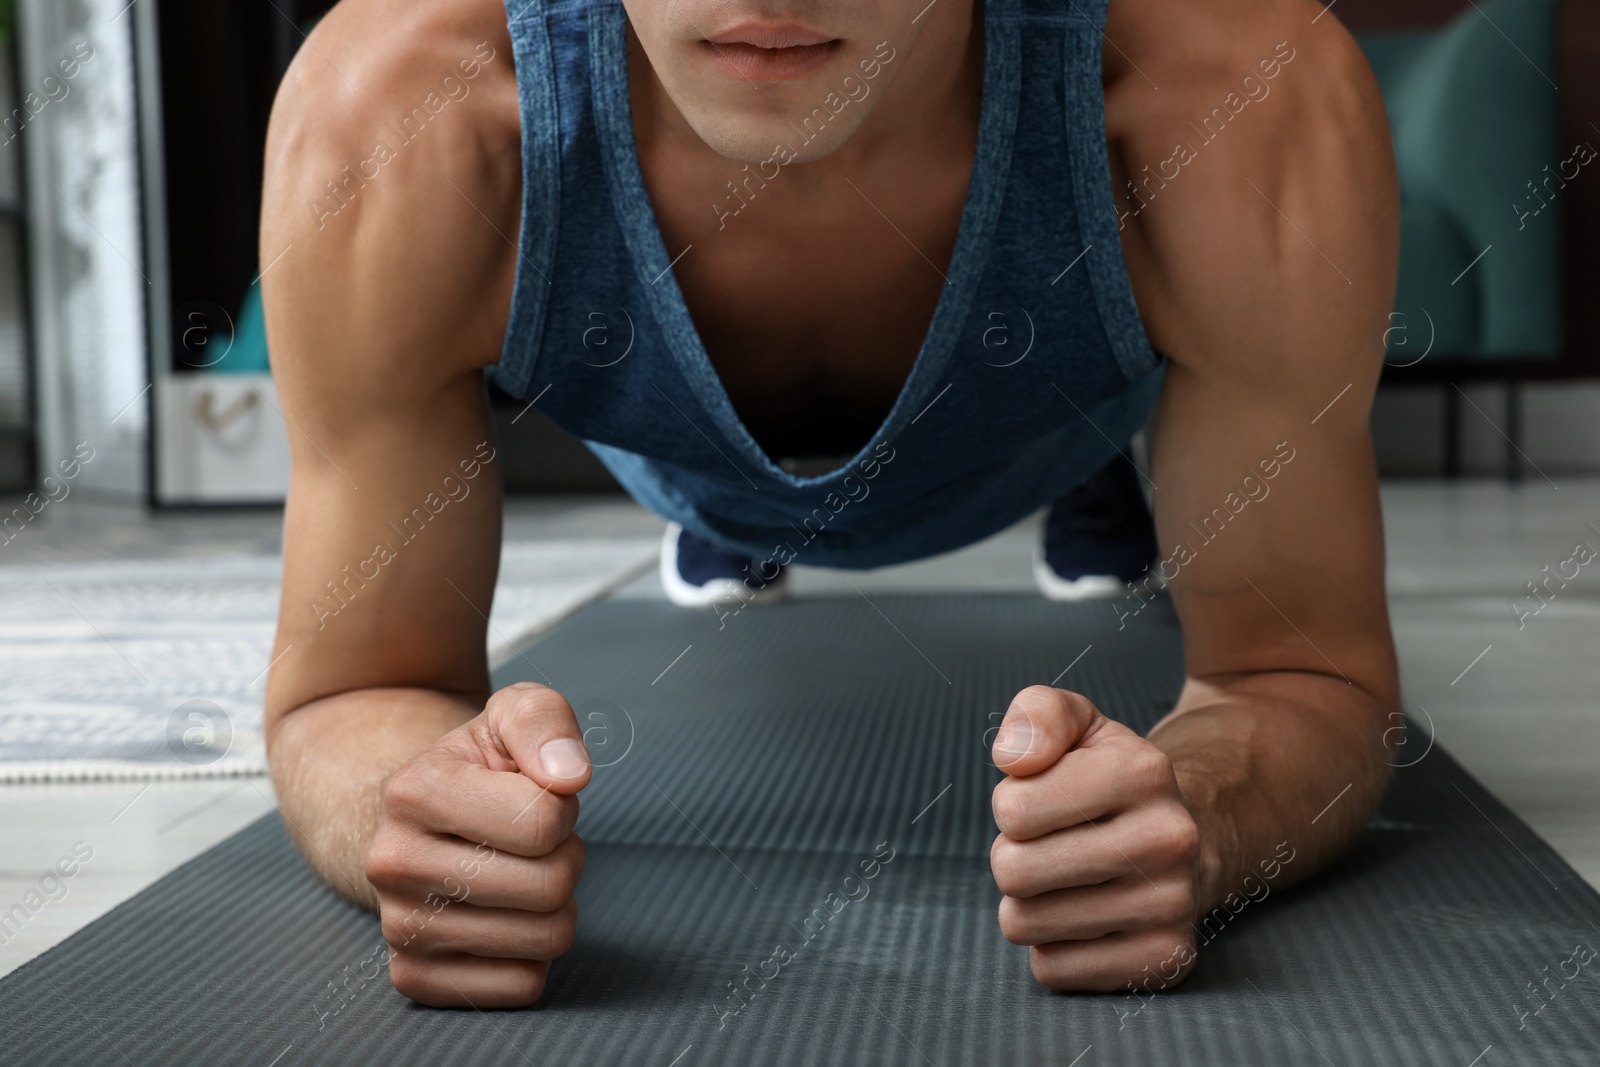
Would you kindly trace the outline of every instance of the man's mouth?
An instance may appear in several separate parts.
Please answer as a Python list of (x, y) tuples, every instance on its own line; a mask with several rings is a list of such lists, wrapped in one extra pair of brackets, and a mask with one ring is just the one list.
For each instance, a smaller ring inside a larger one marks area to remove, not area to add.
[(762, 23), (750, 22), (736, 25), (713, 34), (701, 45), (715, 64), (731, 74), (750, 81), (777, 81), (804, 78), (826, 64), (842, 46), (842, 41), (797, 23)]

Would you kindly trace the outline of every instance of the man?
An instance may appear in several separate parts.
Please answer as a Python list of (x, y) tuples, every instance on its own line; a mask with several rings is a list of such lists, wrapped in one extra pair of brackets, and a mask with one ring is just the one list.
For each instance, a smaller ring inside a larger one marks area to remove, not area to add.
[(284, 82), (270, 132), (262, 253), (275, 374), (295, 445), (277, 662), (268, 687), (267, 739), (284, 815), (312, 864), (337, 891), (382, 913), (395, 988), (425, 1005), (526, 1005), (573, 938), (584, 847), (572, 831), (590, 768), (572, 712), (557, 692), (529, 684), (489, 693), (484, 620), (495, 578), (501, 513), (483, 374), (589, 441), (631, 493), (690, 532), (672, 540), (709, 569), (670, 567), (685, 584), (754, 600), (792, 562), (868, 567), (964, 545), (1074, 490), (1157, 408), (1150, 475), (1160, 547), (1156, 567), (1109, 608), (1124, 624), (1166, 582), (1183, 625), (1188, 679), (1175, 711), (1142, 739), (1070, 691), (1033, 686), (1016, 697), (995, 740), (999, 925), (1050, 988), (1093, 991), (1182, 978), (1195, 963), (1194, 918), (1249, 888), (1244, 879), (1293, 848), (1275, 884), (1304, 878), (1352, 843), (1382, 790), (1398, 682), (1384, 599), (1380, 514), (1367, 423), (1396, 272), (1397, 196), (1380, 95), (1354, 42), (1313, 0), (1064, 0), (810, 0), (625, 0), (624, 5), (471, 0), (347, 0), (317, 28)]

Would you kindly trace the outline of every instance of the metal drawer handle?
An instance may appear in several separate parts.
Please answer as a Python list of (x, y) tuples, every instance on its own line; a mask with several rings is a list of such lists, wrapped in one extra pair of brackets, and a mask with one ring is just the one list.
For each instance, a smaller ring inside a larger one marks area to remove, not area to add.
[(195, 404), (194, 415), (198, 422), (214, 434), (219, 434), (250, 411), (255, 408), (260, 399), (255, 390), (251, 389), (239, 397), (225, 409), (219, 412), (215, 408), (215, 395), (209, 391), (201, 393)]

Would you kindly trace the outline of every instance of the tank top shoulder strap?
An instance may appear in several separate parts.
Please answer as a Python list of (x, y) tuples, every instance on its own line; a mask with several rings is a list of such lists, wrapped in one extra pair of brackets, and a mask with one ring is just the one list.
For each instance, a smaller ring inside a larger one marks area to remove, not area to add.
[(574, 86), (587, 90), (589, 80), (586, 26), (594, 0), (504, 0), (517, 75), (522, 145), (523, 209), (518, 240), (519, 255), (512, 304), (515, 320), (494, 373), (497, 384), (513, 395), (521, 395), (529, 384), (536, 362), (521, 350), (527, 339), (541, 336), (550, 298), (561, 212), (562, 184), (562, 131), (571, 126), (572, 116), (563, 114), (563, 102), (571, 104)]
[(1130, 381), (1140, 380), (1162, 361), (1161, 355), (1152, 349), (1134, 300), (1121, 247), (1120, 218), (1109, 179), (1109, 163), (1102, 70), (1103, 41), (1109, 0), (1016, 0), (1020, 18), (1028, 21), (1045, 22), (1061, 27), (1064, 138), (1089, 279), (1107, 337), (1118, 365)]

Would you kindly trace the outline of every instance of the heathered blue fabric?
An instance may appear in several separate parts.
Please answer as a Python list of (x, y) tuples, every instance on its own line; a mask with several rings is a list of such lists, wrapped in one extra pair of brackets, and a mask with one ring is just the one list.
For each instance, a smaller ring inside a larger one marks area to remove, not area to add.
[(515, 295), (496, 382), (587, 442), (635, 499), (702, 536), (777, 561), (860, 568), (926, 557), (981, 539), (1061, 496), (1103, 466), (1143, 423), (1159, 395), (1166, 359), (1151, 349), (1137, 311), (1120, 246), (1107, 164), (1100, 40), (1107, 0), (988, 0), (982, 12), (985, 60), (978, 145), (949, 277), (912, 370), (884, 423), (853, 460), (822, 476), (796, 476), (765, 453), (738, 418), (703, 347), (670, 266), (681, 249), (664, 248), (637, 158), (629, 103), (625, 11), (618, 0), (507, 0), (522, 109), (524, 204)]

